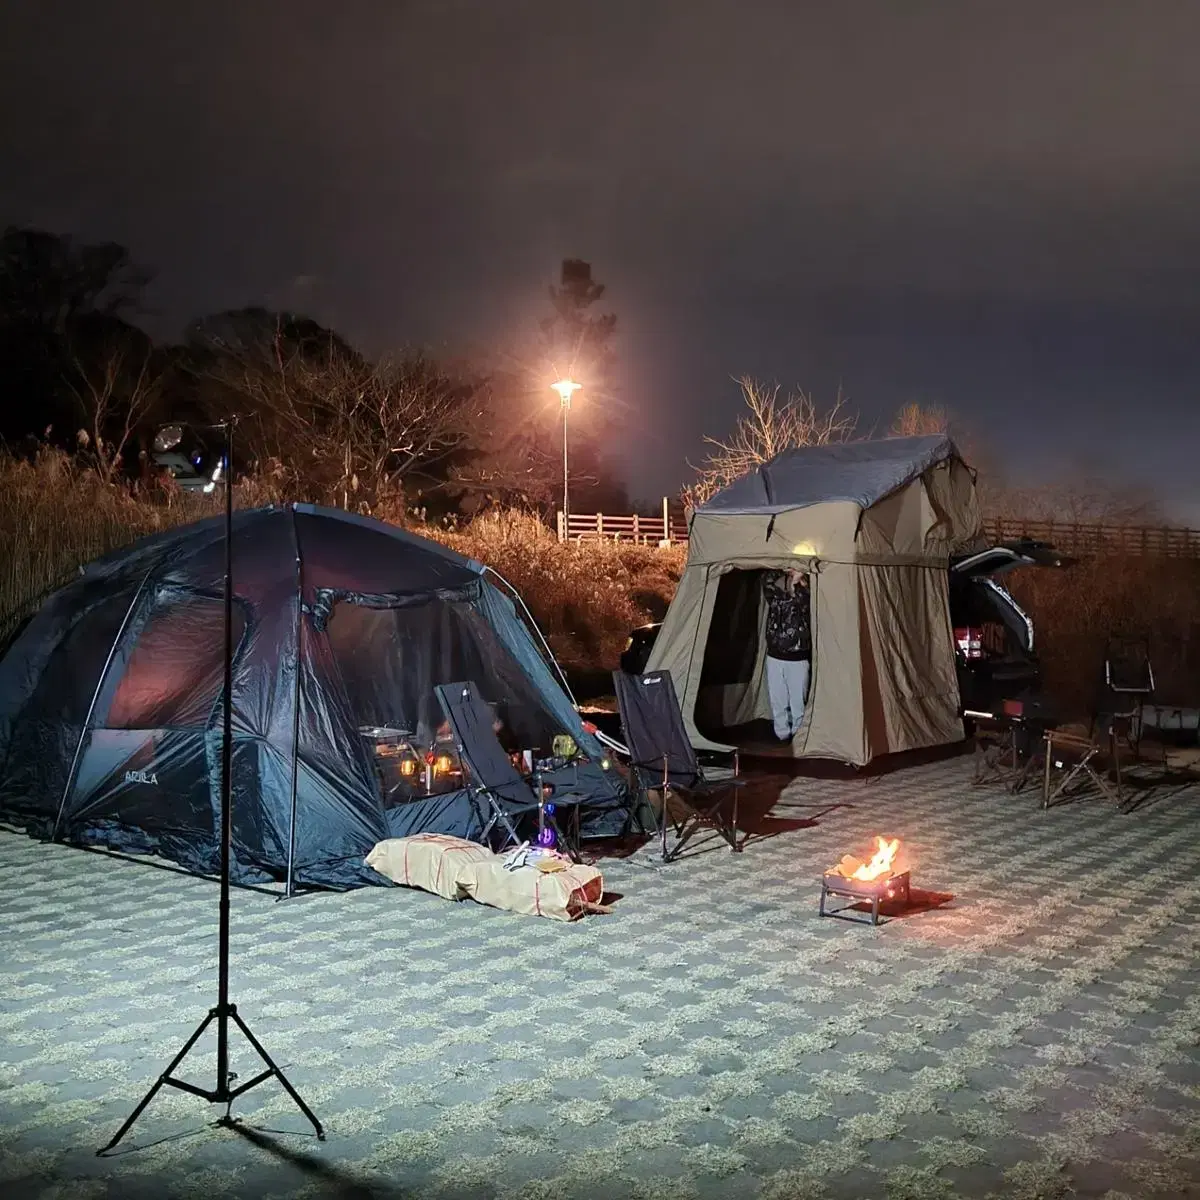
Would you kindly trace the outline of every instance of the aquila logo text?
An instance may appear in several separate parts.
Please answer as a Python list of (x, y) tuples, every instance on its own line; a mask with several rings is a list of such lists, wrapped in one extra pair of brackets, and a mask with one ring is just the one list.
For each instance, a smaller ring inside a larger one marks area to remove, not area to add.
[(133, 783), (146, 784), (157, 786), (158, 784), (156, 773), (142, 770), (126, 770), (123, 781), (127, 784)]

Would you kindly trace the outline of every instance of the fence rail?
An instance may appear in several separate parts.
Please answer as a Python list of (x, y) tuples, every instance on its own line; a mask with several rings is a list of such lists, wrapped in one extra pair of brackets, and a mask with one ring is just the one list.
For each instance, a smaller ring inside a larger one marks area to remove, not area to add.
[[(567, 535), (570, 540), (607, 540), (646, 544), (673, 543), (686, 543), (688, 534), (686, 520), (681, 516), (670, 514), (664, 519), (663, 515), (649, 516), (634, 514), (584, 514), (570, 513), (567, 519)], [(557, 514), (559, 539), (564, 539), (562, 511)]]
[[(1200, 559), (1200, 530), (1159, 526), (1131, 526), (1103, 523), (1055, 522), (1004, 517), (984, 519), (985, 536), (997, 541), (1026, 537), (1049, 543), (1066, 554), (1081, 555), (1117, 554)], [(572, 541), (597, 539), (654, 545), (686, 543), (688, 536), (687, 523), (683, 514), (671, 513), (664, 505), (664, 512), (653, 516), (636, 514), (569, 514), (565, 531), (562, 512), (557, 513), (558, 536)]]
[(985, 519), (984, 527), (988, 536), (998, 541), (1021, 537), (1027, 537), (1047, 542), (1066, 553), (1084, 555), (1118, 554), (1183, 558), (1200, 558), (1200, 530), (1159, 526), (1132, 526), (1102, 523), (1075, 523), (1004, 518)]

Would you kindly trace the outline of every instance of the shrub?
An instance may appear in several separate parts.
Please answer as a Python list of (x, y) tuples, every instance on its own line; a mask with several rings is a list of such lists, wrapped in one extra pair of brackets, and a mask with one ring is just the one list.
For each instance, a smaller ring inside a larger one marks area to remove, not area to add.
[(564, 544), (534, 515), (516, 510), (478, 516), (460, 531), (420, 530), (497, 571), (521, 594), (563, 666), (569, 670), (614, 670), (631, 628), (662, 616), (678, 582), (686, 555), (684, 548), (668, 549), (600, 541)]

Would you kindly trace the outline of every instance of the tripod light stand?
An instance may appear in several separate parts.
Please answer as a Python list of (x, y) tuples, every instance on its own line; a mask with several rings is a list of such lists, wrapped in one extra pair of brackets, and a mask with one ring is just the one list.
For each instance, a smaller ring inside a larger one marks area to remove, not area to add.
[[(224, 673), (221, 811), (218, 1000), (108, 1144), (96, 1153), (102, 1155), (115, 1148), (164, 1084), (227, 1107), (217, 1124), (228, 1128), (237, 1124), (230, 1111), (233, 1100), (270, 1078), (275, 1077), (314, 1128), (319, 1140), (326, 1138), (321, 1124), (275, 1062), (269, 1056), (229, 999), (232, 729), (233, 589), (232, 566), (232, 477), (234, 417), (217, 426), (225, 432), (224, 615)], [(173, 1073), (210, 1025), (215, 1023), (217, 1036), (216, 1084), (211, 1090), (174, 1077)], [(236, 1077), (229, 1069), (229, 1023), (235, 1024), (268, 1069), (233, 1087)]]

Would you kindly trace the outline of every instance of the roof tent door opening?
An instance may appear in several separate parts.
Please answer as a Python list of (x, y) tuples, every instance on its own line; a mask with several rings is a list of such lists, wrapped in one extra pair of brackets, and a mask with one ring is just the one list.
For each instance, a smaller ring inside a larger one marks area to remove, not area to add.
[[(767, 607), (764, 597), (764, 578), (771, 572), (765, 569), (733, 569), (719, 575), (706, 639), (694, 715), (697, 730), (707, 739), (757, 752), (774, 749), (787, 750), (774, 735), (766, 662)], [(811, 607), (815, 577), (809, 574)], [(815, 633), (814, 614), (810, 606), (810, 626)]]

